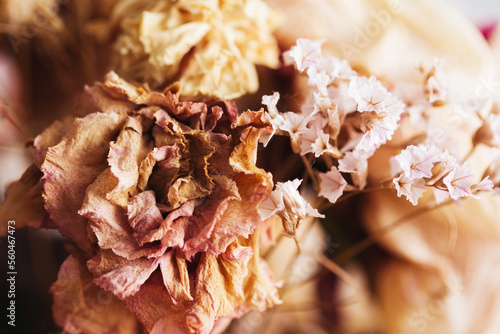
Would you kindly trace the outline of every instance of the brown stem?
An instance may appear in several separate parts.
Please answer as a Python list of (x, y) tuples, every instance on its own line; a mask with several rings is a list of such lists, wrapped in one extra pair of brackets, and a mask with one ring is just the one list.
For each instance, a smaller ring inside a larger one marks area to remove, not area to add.
[(316, 191), (319, 192), (320, 189), (319, 184), (317, 178), (317, 176), (311, 166), (311, 163), (305, 156), (301, 155), (301, 159), (311, 179), (312, 180)]
[(395, 221), (391, 224), (384, 227), (378, 230), (363, 240), (355, 244), (345, 251), (332, 259), (340, 265), (345, 263), (364, 250), (376, 243), (383, 236), (397, 227), (408, 221), (421, 215), (429, 212), (446, 206), (455, 202), (451, 199), (444, 202), (437, 204), (427, 205), (421, 208), (411, 212), (401, 217)]

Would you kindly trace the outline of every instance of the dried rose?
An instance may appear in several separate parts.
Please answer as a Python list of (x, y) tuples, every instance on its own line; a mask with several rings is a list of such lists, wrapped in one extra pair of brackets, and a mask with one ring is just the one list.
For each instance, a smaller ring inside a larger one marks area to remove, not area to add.
[(270, 8), (261, 0), (219, 2), (215, 1), (185, 0), (177, 1), (147, 2), (135, 0), (116, 6), (111, 16), (120, 22), (121, 31), (118, 36), (114, 47), (117, 72), (126, 77), (161, 85), (166, 81), (178, 78), (183, 86), (182, 95), (189, 96), (201, 94), (223, 98), (234, 98), (258, 89), (258, 80), (255, 65), (262, 65), (274, 68), (279, 65), (279, 50), (272, 32), (281, 22), (281, 16)]
[[(225, 101), (181, 102), (175, 90), (162, 93), (151, 91), (148, 87), (133, 86), (110, 72), (106, 81), (87, 88), (77, 112), (84, 115), (89, 110), (97, 110), (73, 121), (57, 122), (34, 140), (34, 165), (41, 170), (45, 208), (56, 227), (78, 245), (90, 260), (86, 263), (95, 283), (120, 299), (152, 333), (179, 332), (209, 333), (217, 318), (240, 315), (250, 306), (263, 308), (279, 303), (276, 288), (260, 263), (258, 245), (258, 234), (253, 231), (262, 223), (257, 209), (259, 204), (271, 194), (273, 184), (271, 175), (255, 166), (258, 143), (261, 133), (269, 130), (262, 111), (238, 114), (234, 103)], [(56, 298), (55, 313), (59, 319), (67, 319), (60, 314), (74, 309), (65, 298)], [(67, 288), (60, 278), (51, 291), (58, 296), (60, 286)], [(57, 321), (69, 331), (67, 321)]]

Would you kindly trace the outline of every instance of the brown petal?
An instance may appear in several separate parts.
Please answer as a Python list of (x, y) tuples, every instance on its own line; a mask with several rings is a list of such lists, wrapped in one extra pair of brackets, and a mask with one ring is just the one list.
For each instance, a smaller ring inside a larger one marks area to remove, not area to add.
[(115, 72), (109, 72), (106, 76), (104, 85), (107, 92), (114, 96), (116, 98), (128, 99), (137, 105), (154, 105), (166, 108), (168, 110), (175, 111), (175, 105), (178, 101), (178, 97), (170, 91), (168, 91), (164, 94), (146, 89), (142, 87), (137, 87), (120, 78)]
[(141, 246), (145, 243), (140, 241), (153, 230), (159, 227), (163, 220), (163, 218), (160, 211), (156, 205), (156, 200), (153, 191), (146, 191), (141, 193), (140, 193), (129, 199), (128, 203), (127, 212), (129, 223), (134, 230), (133, 235), (136, 240)]
[(184, 312), (187, 306), (183, 304), (183, 309), (181, 306), (177, 307), (173, 304), (167, 291), (164, 285), (160, 272), (154, 272), (147, 282), (141, 286), (141, 289), (134, 295), (123, 300), (128, 309), (134, 313), (139, 320), (146, 328), (151, 333), (161, 334), (163, 333), (182, 334), (187, 332)]
[[(197, 272), (196, 294), (195, 297), (196, 303), (191, 311), (188, 312), (188, 327), (191, 331), (208, 334), (214, 325), (215, 319), (233, 312), (235, 308), (245, 300), (243, 288), (243, 284), (247, 271), (248, 256), (239, 261), (228, 261), (221, 257), (217, 258), (209, 253), (202, 253)], [(236, 241), (228, 248), (228, 252), (235, 253), (240, 253), (240, 246)]]
[(47, 153), (48, 148), (57, 144), (60, 142), (63, 136), (71, 127), (74, 121), (74, 117), (67, 117), (61, 121), (56, 121), (35, 138), (33, 146), (34, 146), (34, 162), (36, 166), (40, 169), (40, 168), (44, 161)]
[[(151, 333), (188, 333), (209, 334), (214, 326), (215, 320), (227, 316), (232, 318), (241, 316), (246, 311), (245, 299), (254, 297), (250, 290), (265, 288), (261, 279), (247, 280), (249, 264), (249, 257), (255, 259), (255, 263), (259, 263), (258, 258), (252, 257), (252, 249), (236, 241), (227, 247), (227, 251), (217, 258), (209, 253), (202, 253), (195, 273), (191, 272), (189, 284), (185, 268), (185, 259), (177, 250), (174, 256), (173, 249), (161, 259), (166, 261), (161, 264), (163, 279), (158, 272), (153, 273), (147, 281), (136, 294), (124, 300), (127, 306), (138, 318)], [(167, 291), (172, 291), (182, 298), (175, 298), (175, 305)], [(258, 245), (258, 236), (250, 247)], [(258, 297), (264, 292), (260, 290), (255, 292)], [(189, 289), (189, 285), (194, 281), (194, 288)], [(167, 282), (166, 277), (176, 277)], [(188, 298), (191, 294), (193, 299)]]
[(123, 258), (108, 250), (103, 250), (95, 257), (88, 262), (88, 268), (95, 276), (94, 283), (106, 290), (111, 292), (121, 299), (131, 296), (138, 292), (140, 288), (149, 277), (157, 268), (161, 258), (150, 259), (142, 258), (131, 260)]
[(142, 135), (142, 127), (139, 120), (131, 117), (127, 117), (124, 126), (115, 143), (111, 143), (108, 158), (108, 162), (112, 173), (118, 180), (118, 185), (106, 197), (126, 209), (128, 197), (137, 194), (136, 188), (139, 177), (139, 166), (153, 148), (153, 144), (148, 137)]
[(174, 249), (171, 249), (162, 256), (160, 260), (160, 267), (164, 284), (174, 305), (176, 305), (180, 302), (193, 300), (190, 290), (190, 283), (186, 260), (182, 253)]
[(255, 127), (262, 128), (266, 128), (270, 127), (270, 123), (269, 123), (264, 116), (264, 110), (260, 109), (259, 111), (252, 111), (248, 110), (248, 111), (242, 113), (238, 116), (236, 120), (231, 126), (233, 128), (250, 125)]
[(97, 237), (100, 248), (107, 249), (111, 249), (118, 255), (131, 259), (135, 259), (144, 256), (154, 257), (162, 253), (161, 247), (157, 246), (150, 248), (140, 248), (133, 235), (133, 230), (129, 224), (126, 210), (120, 206), (109, 201), (107, 194), (118, 186), (118, 181), (113, 175), (109, 168), (97, 178), (95, 182), (88, 187), (84, 202), (80, 211), (80, 215), (89, 219), (88, 223)]
[(106, 91), (103, 83), (96, 83), (90, 87), (85, 85), (85, 91), (81, 96), (75, 111), (74, 114), (80, 117), (83, 117), (92, 113), (99, 112), (110, 113), (114, 112), (123, 113), (128, 113), (133, 110), (134, 110), (135, 106), (131, 101), (125, 100), (120, 100), (115, 98)]
[[(170, 146), (155, 147), (141, 163), (139, 169), (139, 173), (138, 188), (143, 191), (145, 190), (149, 183), (149, 187), (153, 189), (156, 195), (160, 200), (165, 198), (172, 183), (179, 173), (181, 166), (181, 158), (179, 145), (175, 144)], [(158, 166), (154, 174), (152, 174), (154, 166)]]
[(86, 219), (77, 214), (82, 205), (87, 187), (91, 184), (100, 173), (107, 168), (106, 162), (109, 146), (109, 142), (115, 138), (121, 128), (125, 118), (125, 114), (109, 113), (111, 114), (95, 113), (80, 119), (76, 119), (71, 130), (66, 133), (60, 143), (48, 149), (45, 161), (41, 167), (44, 175), (42, 179), (44, 191), (45, 207), (54, 221), (61, 233), (68, 236), (73, 240), (84, 250), (90, 253), (91, 243), (88, 236)]
[(8, 220), (15, 220), (15, 227), (20, 228), (25, 226), (29, 226), (38, 228), (49, 222), (49, 216), (44, 207), (42, 195), (42, 185), (39, 180), (43, 175), (34, 164), (25, 171), (20, 180), (14, 182), (7, 187), (7, 198), (0, 206), (0, 234), (6, 234), (8, 230)]
[(228, 245), (241, 235), (240, 233), (241, 229), (246, 227), (240, 225), (237, 220), (233, 220), (228, 226), (227, 231), (221, 224), (222, 218), (232, 202), (239, 202), (241, 199), (235, 182), (225, 176), (219, 175), (214, 175), (213, 179), (216, 185), (216, 190), (213, 196), (208, 197), (203, 205), (198, 206), (194, 216), (190, 218), (188, 234), (186, 237), (187, 240), (183, 248), (187, 258), (191, 259), (193, 255), (199, 252), (209, 252), (216, 256), (225, 251)]
[(69, 256), (62, 265), (59, 272), (57, 281), (52, 286), (50, 290), (54, 298), (53, 311), (55, 322), (62, 327), (65, 333), (74, 334), (106, 334), (110, 333), (121, 334), (133, 334), (138, 333), (138, 324), (136, 318), (124, 307), (123, 303), (110, 293), (101, 289), (92, 283), (92, 276), (88, 271), (83, 262), (78, 260), (73, 256)]
[(146, 237), (142, 239), (142, 243), (150, 242), (158, 240), (162, 240), (163, 247), (181, 247), (184, 245), (184, 241), (187, 225), (188, 218), (192, 216), (195, 207), (200, 204), (200, 200), (192, 200), (185, 203), (178, 208), (168, 214), (165, 220), (163, 220), (159, 228), (149, 233)]
[(272, 273), (264, 260), (260, 258), (259, 250), (259, 227), (248, 240), (249, 245), (253, 251), (253, 256), (248, 263), (248, 274), (245, 283), (245, 294), (247, 305), (254, 307), (263, 312), (266, 308), (281, 304), (281, 301), (278, 294), (277, 285), (273, 278)]

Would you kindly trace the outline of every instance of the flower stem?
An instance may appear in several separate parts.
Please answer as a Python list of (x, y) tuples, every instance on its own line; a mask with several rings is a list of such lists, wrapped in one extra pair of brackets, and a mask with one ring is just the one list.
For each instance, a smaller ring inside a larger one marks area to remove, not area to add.
[(328, 209), (333, 206), (338, 204), (346, 200), (359, 194), (366, 193), (376, 190), (384, 189), (386, 188), (380, 187), (375, 187), (371, 188), (366, 188), (362, 190), (360, 190), (354, 191), (342, 196), (334, 203), (328, 202), (323, 205), (321, 205), (318, 209), (319, 212), (323, 212), (323, 211)]
[(341, 265), (347, 262), (355, 256), (371, 246), (377, 242), (383, 236), (397, 227), (421, 215), (429, 212), (446, 206), (454, 203), (454, 200), (450, 199), (439, 204), (427, 205), (421, 208), (411, 212), (403, 216), (396, 220), (392, 223), (378, 230), (363, 240), (355, 244), (349, 248), (345, 251), (333, 258), (333, 261)]
[(309, 176), (313, 182), (315, 189), (315, 190), (319, 192), (320, 189), (318, 181), (315, 173), (311, 166), (311, 162), (304, 156), (302, 155), (300, 156), (307, 171), (309, 175)]

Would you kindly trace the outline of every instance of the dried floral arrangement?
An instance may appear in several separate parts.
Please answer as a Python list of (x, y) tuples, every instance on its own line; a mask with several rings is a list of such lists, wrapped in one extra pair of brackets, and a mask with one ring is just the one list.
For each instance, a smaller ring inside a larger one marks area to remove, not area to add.
[[(2, 16), (8, 41), (17, 47), (24, 45), (23, 26), (34, 17), (47, 20), (36, 41), (45, 47), (30, 51), (59, 64), (56, 53), (76, 65), (74, 80), (64, 73), (66, 64), (49, 67), (58, 74), (57, 85), (75, 87), (86, 81), (83, 92), (68, 88), (64, 93), (78, 101), (69, 109), (65, 104), (45, 129), (27, 142), (33, 158), (21, 178), (8, 186), (0, 212), (0, 233), (9, 235), (8, 221), (15, 220), (17, 228), (53, 229), (65, 237), (67, 255), (51, 288), (53, 321), (66, 333), (375, 333), (492, 333), (500, 322), (499, 284), (495, 253), (500, 249), (500, 104), (493, 46), (489, 46), (467, 20), (450, 10), (460, 24), (435, 23), (457, 39), (436, 46), (432, 31), (414, 29), (415, 22), (435, 17), (446, 5), (429, 1), (353, 1), (313, 1), (308, 5), (298, 1), (179, 1), (115, 0), (85, 4), (33, 1), (24, 8), (14, 1), (2, 3)], [(1, 91), (6, 142), (24, 141), (29, 130), (24, 124), (30, 113), (21, 101), (23, 85)], [(373, 45), (345, 44), (351, 31), (342, 26), (329, 33), (330, 19), (345, 14), (353, 22), (377, 22), (384, 33), (366, 34)], [(390, 52), (410, 37), (418, 49), (406, 66), (395, 65), (406, 56)], [(319, 29), (303, 30), (296, 23), (309, 24), (302, 11), (314, 11)], [(463, 58), (454, 57), (463, 44), (468, 47)]]

